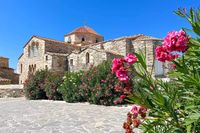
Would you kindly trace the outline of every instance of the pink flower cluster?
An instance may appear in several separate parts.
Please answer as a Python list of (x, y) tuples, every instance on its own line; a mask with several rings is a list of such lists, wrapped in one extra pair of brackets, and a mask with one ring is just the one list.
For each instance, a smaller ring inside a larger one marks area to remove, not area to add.
[(173, 52), (186, 52), (188, 48), (188, 45), (189, 39), (185, 32), (182, 30), (178, 31), (175, 31), (169, 32), (162, 43), (163, 45), (156, 48), (156, 56), (157, 60), (162, 61), (160, 62), (170, 61), (175, 59), (178, 58), (178, 54), (173, 54)]
[(131, 111), (127, 114), (127, 120), (128, 121), (124, 122), (123, 127), (126, 131), (126, 133), (133, 133), (133, 128), (137, 128), (144, 120), (146, 116), (147, 110), (147, 108), (134, 104), (132, 107)]
[(129, 78), (128, 77), (128, 73), (127, 69), (126, 69), (124, 64), (127, 63), (129, 65), (130, 65), (134, 64), (137, 60), (136, 56), (135, 56), (132, 54), (128, 54), (126, 57), (122, 58), (117, 58), (113, 59), (112, 64), (112, 72), (115, 73), (119, 80), (124, 82), (128, 82)]

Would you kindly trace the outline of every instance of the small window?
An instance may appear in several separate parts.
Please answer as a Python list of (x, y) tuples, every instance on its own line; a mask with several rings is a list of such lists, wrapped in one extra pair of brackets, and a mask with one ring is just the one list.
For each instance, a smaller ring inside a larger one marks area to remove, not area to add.
[(48, 54), (46, 57), (46, 61), (48, 61)]
[(48, 66), (46, 65), (45, 64), (45, 69), (48, 70)]
[(70, 65), (73, 66), (73, 59), (70, 59)]
[(23, 65), (21, 63), (20, 69), (21, 67), (20, 73), (24, 72), (23, 71)]
[(82, 41), (82, 42), (86, 40), (85, 39), (83, 36)]
[(98, 39), (96, 39), (96, 43), (98, 43)]
[(86, 63), (87, 65), (90, 61), (89, 57), (89, 53), (86, 53)]
[(66, 42), (71, 43), (71, 37), (68, 37), (68, 41)]

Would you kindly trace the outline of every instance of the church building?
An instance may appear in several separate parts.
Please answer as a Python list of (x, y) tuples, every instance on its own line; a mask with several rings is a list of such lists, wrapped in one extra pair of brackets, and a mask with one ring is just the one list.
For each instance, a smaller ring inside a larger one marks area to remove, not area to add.
[[(164, 76), (168, 70), (164, 68), (167, 65), (158, 61), (154, 61), (155, 57), (155, 48), (157, 45), (161, 45), (161, 39), (148, 36), (141, 34), (131, 36), (127, 36), (110, 40), (104, 40), (104, 37), (91, 28), (87, 26), (82, 26), (65, 35), (64, 38), (64, 42), (52, 39), (36, 36), (32, 36), (24, 46), (22, 55), (18, 58), (17, 71), (20, 74), (19, 79), (20, 84), (24, 83), (27, 78), (29, 74), (34, 74), (37, 70), (46, 69), (55, 72), (59, 73), (63, 73), (66, 71), (73, 71), (86, 70), (92, 65), (96, 66), (106, 60), (111, 60), (117, 57), (122, 57), (128, 54), (128, 53), (137, 52), (139, 49), (143, 51), (146, 56), (148, 70), (152, 72), (153, 76)], [(152, 65), (154, 67), (152, 70)]]

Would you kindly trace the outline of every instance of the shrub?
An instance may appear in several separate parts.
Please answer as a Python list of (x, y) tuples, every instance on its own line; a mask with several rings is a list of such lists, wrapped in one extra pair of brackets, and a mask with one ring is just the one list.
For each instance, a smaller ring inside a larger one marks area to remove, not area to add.
[(46, 76), (46, 81), (44, 87), (45, 85), (45, 89), (46, 95), (47, 96), (49, 100), (62, 100), (62, 95), (59, 91), (58, 93), (58, 88), (63, 81), (62, 79), (62, 75), (54, 73), (50, 73), (49, 71), (47, 78)]
[(89, 102), (94, 104), (109, 105), (113, 105), (115, 100), (116, 100), (120, 97), (121, 93), (120, 91), (116, 91), (115, 89), (115, 85), (118, 81), (116, 77), (112, 73), (111, 68), (110, 70), (111, 65), (111, 61), (106, 61), (101, 64), (95, 67), (91, 67), (88, 71), (84, 72), (82, 79), (82, 83), (79, 88), (80, 88), (79, 91), (82, 97), (83, 97)]
[(62, 81), (62, 76), (58, 75), (46, 70), (38, 70), (40, 71), (35, 71), (37, 72), (33, 75), (29, 75), (29, 76), (24, 85), (25, 87), (25, 94), (26, 98), (33, 100), (42, 99), (59, 100), (63, 99), (62, 98), (61, 95), (57, 90), (57, 88)]
[(81, 84), (81, 80), (82, 72), (66, 72), (64, 77), (64, 81), (63, 82), (58, 89), (58, 90), (62, 95), (63, 99), (67, 102), (78, 102), (85, 101), (81, 95), (79, 93), (79, 85)]
[(33, 100), (40, 99), (47, 99), (47, 96), (46, 96), (44, 84), (45, 84), (45, 78), (47, 75), (47, 71), (41, 70), (42, 71), (38, 71), (34, 74), (36, 75), (29, 75), (29, 76), (24, 85), (25, 90), (25, 94), (26, 98)]

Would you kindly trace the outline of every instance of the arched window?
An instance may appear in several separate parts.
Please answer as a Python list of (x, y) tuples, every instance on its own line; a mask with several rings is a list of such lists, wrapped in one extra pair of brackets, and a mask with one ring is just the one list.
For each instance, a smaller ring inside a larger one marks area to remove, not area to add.
[(35, 51), (33, 50), (35, 50), (34, 46), (35, 48), (35, 42), (32, 42), (30, 49), (30, 57), (34, 57), (35, 53), (34, 55)]
[(82, 41), (82, 42), (86, 40), (85, 39), (83, 36)]
[(37, 55), (37, 49), (36, 45), (33, 46), (33, 52), (34, 50), (33, 54), (35, 58)]
[(34, 66), (34, 72), (36, 72), (36, 63)]
[(37, 41), (36, 46), (36, 56), (39, 56), (39, 43)]
[(29, 64), (29, 73), (31, 73), (31, 66)]
[(30, 54), (31, 50), (29, 45), (28, 48), (28, 57), (30, 57), (31, 53)]
[(87, 65), (90, 61), (89, 53), (86, 53), (86, 63)]

